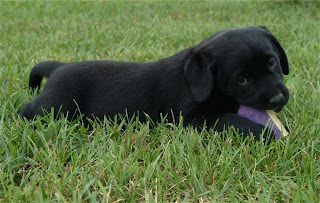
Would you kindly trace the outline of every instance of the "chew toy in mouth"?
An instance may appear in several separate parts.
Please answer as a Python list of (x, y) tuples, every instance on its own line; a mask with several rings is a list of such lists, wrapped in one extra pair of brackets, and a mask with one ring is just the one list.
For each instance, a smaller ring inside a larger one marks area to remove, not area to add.
[(268, 125), (268, 127), (272, 129), (278, 139), (279, 139), (283, 136), (287, 136), (289, 134), (288, 133), (277, 117), (275, 112), (271, 110), (265, 110), (267, 111), (252, 108), (252, 107), (241, 105), (240, 106), (237, 114), (240, 116), (247, 118), (253, 122), (258, 123), (265, 126)]

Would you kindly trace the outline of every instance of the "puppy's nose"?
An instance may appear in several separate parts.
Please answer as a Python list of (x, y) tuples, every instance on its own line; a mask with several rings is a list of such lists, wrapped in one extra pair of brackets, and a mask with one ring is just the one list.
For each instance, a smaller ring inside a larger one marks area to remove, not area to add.
[(276, 95), (270, 99), (270, 103), (272, 106), (276, 106), (281, 103), (284, 99), (284, 97), (282, 93), (280, 93)]

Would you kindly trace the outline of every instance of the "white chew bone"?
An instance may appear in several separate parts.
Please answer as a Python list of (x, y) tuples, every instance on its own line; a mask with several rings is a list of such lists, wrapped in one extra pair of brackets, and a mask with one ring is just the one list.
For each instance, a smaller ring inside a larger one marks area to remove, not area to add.
[(281, 123), (277, 117), (275, 112), (271, 110), (266, 110), (267, 113), (277, 127), (281, 132), (283, 136), (287, 136), (288, 134), (287, 130), (285, 128)]

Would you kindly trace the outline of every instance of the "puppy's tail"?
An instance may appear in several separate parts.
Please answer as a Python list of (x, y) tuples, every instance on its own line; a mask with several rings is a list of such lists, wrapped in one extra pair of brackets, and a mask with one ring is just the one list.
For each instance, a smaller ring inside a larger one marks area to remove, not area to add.
[(43, 77), (45, 77), (49, 78), (52, 73), (57, 69), (64, 64), (64, 63), (56, 61), (44, 61), (46, 62), (41, 62), (34, 66), (30, 74), (29, 81), (29, 87), (34, 90), (36, 88), (40, 89), (41, 82)]

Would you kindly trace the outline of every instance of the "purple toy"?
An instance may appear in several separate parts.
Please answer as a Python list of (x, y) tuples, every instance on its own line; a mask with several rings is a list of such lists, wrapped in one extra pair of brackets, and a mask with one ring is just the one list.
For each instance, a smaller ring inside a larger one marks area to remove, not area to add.
[(283, 136), (287, 136), (288, 133), (284, 127), (278, 119), (274, 111), (268, 110), (267, 111), (255, 109), (251, 107), (242, 105), (241, 104), (239, 108), (237, 114), (250, 120), (256, 123), (266, 126), (268, 123), (268, 127), (272, 129), (278, 139)]

